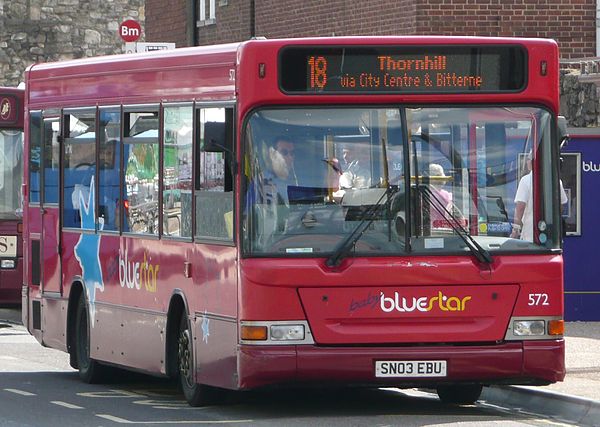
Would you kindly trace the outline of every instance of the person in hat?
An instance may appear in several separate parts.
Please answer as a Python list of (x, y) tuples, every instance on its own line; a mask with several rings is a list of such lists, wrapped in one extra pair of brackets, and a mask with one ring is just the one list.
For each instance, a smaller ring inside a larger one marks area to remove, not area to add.
[(433, 179), (430, 180), (430, 188), (434, 196), (440, 203), (433, 201), (431, 206), (429, 208), (431, 228), (447, 228), (449, 227), (447, 215), (445, 212), (440, 212), (435, 206), (443, 205), (444, 209), (449, 212), (453, 212), (452, 193), (442, 188), (443, 183), (446, 182), (441, 178), (449, 178), (440, 164), (435, 163), (431, 163), (428, 168), (426, 175)]

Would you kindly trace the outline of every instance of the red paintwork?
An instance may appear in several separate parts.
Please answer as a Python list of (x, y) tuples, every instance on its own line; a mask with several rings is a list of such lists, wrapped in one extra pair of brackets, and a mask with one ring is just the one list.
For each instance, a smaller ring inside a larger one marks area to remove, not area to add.
[[(503, 342), (510, 316), (563, 316), (562, 263), (561, 255), (497, 255), (489, 269), (476, 263), (471, 256), (347, 258), (336, 270), (325, 268), (323, 259), (244, 259), (239, 246), (196, 243), (102, 233), (99, 251), (105, 290), (96, 292), (96, 317), (92, 335), (92, 358), (164, 374), (166, 315), (173, 293), (183, 294), (193, 325), (198, 381), (227, 388), (250, 388), (269, 384), (307, 382), (315, 383), (402, 384), (373, 378), (374, 360), (448, 360), (449, 380), (494, 382), (537, 383), (560, 381), (564, 375), (564, 343), (561, 339), (541, 342)], [(558, 64), (557, 46), (553, 41), (500, 38), (364, 37), (359, 42), (379, 44), (526, 43), (530, 60), (528, 86), (520, 94), (428, 95), (370, 95), (284, 96), (279, 90), (277, 80), (277, 52), (283, 45), (316, 43), (333, 45), (358, 44), (358, 38), (260, 40), (228, 45), (179, 49), (157, 53), (112, 56), (32, 66), (27, 70), (27, 112), (37, 109), (189, 101), (236, 101), (238, 164), (243, 164), (241, 152), (243, 121), (251, 110), (262, 105), (338, 104), (469, 103), (541, 104), (558, 113), (558, 70), (553, 64), (545, 78), (538, 75), (540, 61)], [(39, 288), (30, 284), (31, 268), (26, 269), (27, 291), (24, 318), (35, 337), (57, 348), (66, 349), (65, 320), (73, 279), (83, 274), (72, 250), (81, 235), (76, 231), (58, 233), (62, 243), (60, 258), (43, 258), (60, 262), (60, 267), (45, 267), (55, 282), (46, 286), (60, 290), (58, 277), (62, 277), (62, 298), (56, 303), (43, 305), (42, 332), (31, 330), (31, 300), (44, 301)], [(239, 346), (238, 321), (307, 320), (316, 345), (296, 346)], [(463, 311), (441, 312), (382, 313), (380, 308), (350, 310), (351, 305), (381, 291), (408, 296), (471, 296)], [(56, 220), (41, 228), (39, 206), (28, 206), (26, 198), (26, 246), (32, 238), (48, 237), (57, 226)], [(142, 282), (138, 288), (122, 281), (128, 267), (137, 263), (155, 268), (157, 283)], [(550, 306), (528, 306), (527, 294), (543, 292), (549, 294)], [(236, 174), (237, 197), (235, 218), (241, 218), (241, 173)], [(203, 319), (210, 319), (210, 336), (202, 336)], [(265, 64), (266, 78), (260, 79), (257, 74), (259, 64)], [(191, 266), (191, 278), (183, 275), (188, 262)], [(239, 219), (235, 226), (236, 236), (241, 234)]]
[(564, 352), (564, 341), (559, 340), (541, 343), (508, 343), (499, 345), (392, 347), (340, 347), (304, 346), (289, 347), (271, 346), (264, 347), (240, 346), (240, 388), (247, 389), (276, 384), (339, 384), (369, 386), (397, 386), (414, 387), (435, 385), (440, 381), (429, 378), (415, 378), (406, 380), (374, 378), (374, 366), (376, 360), (447, 360), (448, 376), (444, 381), (475, 381), (487, 384), (541, 384), (562, 381), (565, 375)]
[[(416, 95), (360, 95), (294, 96), (285, 96), (279, 91), (276, 77), (277, 65), (277, 55), (273, 54), (273, 50), (277, 50), (284, 45), (307, 45), (313, 43), (325, 45), (357, 45), (357, 38), (351, 37), (250, 41), (245, 44), (239, 55), (240, 63), (238, 71), (237, 87), (242, 88), (239, 93), (240, 112), (242, 117), (251, 109), (261, 104), (298, 104), (325, 103), (331, 104), (354, 103), (377, 104), (411, 102), (417, 104), (440, 103), (442, 98), (444, 103), (500, 103), (511, 104), (519, 101), (546, 105), (554, 114), (558, 114), (559, 85), (557, 44), (553, 40), (501, 38), (445, 37), (427, 36), (406, 37), (361, 37), (361, 42), (378, 45), (416, 45), (420, 46), (442, 44), (474, 44), (483, 45), (497, 43), (507, 44), (526, 43), (530, 63), (527, 88), (517, 95), (509, 93), (501, 94), (488, 94), (431, 96), (426, 94)], [(539, 65), (542, 60), (546, 60), (548, 64), (548, 75), (544, 77), (539, 75)], [(263, 79), (256, 78), (259, 63), (265, 64), (267, 78)]]
[(5, 304), (21, 304), (21, 293), (23, 281), (23, 257), (22, 234), (17, 232), (17, 224), (23, 222), (20, 220), (0, 220), (0, 235), (4, 235), (17, 236), (17, 252), (16, 265), (15, 269), (0, 269), (0, 305)]

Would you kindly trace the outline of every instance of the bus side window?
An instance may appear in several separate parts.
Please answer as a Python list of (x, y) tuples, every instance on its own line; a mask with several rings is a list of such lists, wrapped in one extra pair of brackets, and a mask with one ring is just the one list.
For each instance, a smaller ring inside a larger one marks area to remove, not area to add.
[(163, 186), (162, 209), (163, 235), (167, 236), (191, 238), (192, 234), (192, 178), (193, 108), (190, 104), (164, 107), (164, 116), (163, 134), (164, 138), (163, 172)]
[(233, 177), (231, 167), (233, 155), (233, 108), (201, 108), (196, 111), (197, 127), (197, 133), (195, 198), (196, 238), (229, 241), (233, 241)]
[(123, 231), (140, 234), (158, 235), (159, 150), (158, 137), (159, 126), (157, 109), (150, 107), (142, 110), (132, 109), (123, 113), (123, 155), (125, 174), (123, 209), (121, 211), (123, 215)]
[(41, 111), (35, 111), (30, 113), (29, 142), (29, 204), (40, 203), (41, 172), (42, 170), (42, 116)]
[(120, 220), (119, 198), (120, 164), (120, 127), (121, 125), (120, 108), (111, 107), (113, 108), (101, 108), (99, 118), (99, 143), (98, 198), (99, 204), (98, 215), (99, 219), (102, 218), (103, 227), (102, 231), (118, 231)]
[(64, 227), (72, 227), (95, 230), (95, 219), (82, 223), (81, 219), (84, 212), (95, 213), (96, 209), (93, 205), (95, 201), (91, 196), (91, 186), (94, 182), (94, 177), (96, 173), (96, 157), (95, 132), (96, 114), (95, 109), (77, 110), (66, 110), (63, 119), (63, 125), (65, 130), (63, 171), (64, 177), (64, 192), (63, 223)]

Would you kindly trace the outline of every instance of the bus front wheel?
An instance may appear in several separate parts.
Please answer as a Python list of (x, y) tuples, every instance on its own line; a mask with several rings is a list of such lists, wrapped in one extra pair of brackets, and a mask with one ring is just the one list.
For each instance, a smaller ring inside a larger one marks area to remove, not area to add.
[(221, 399), (221, 390), (216, 388), (201, 384), (195, 382), (194, 375), (195, 363), (193, 349), (193, 342), (189, 324), (185, 311), (181, 316), (180, 323), (178, 341), (178, 350), (177, 358), (180, 386), (189, 405), (194, 407), (207, 405), (215, 403)]
[(441, 385), (437, 387), (437, 393), (441, 401), (445, 403), (462, 405), (473, 404), (480, 398), (483, 386), (479, 384), (470, 384), (468, 385)]
[(101, 367), (98, 362), (90, 358), (90, 346), (89, 319), (84, 293), (79, 298), (77, 309), (75, 329), (76, 349), (76, 358), (79, 371), (79, 375), (82, 380), (87, 383), (97, 383), (101, 375)]

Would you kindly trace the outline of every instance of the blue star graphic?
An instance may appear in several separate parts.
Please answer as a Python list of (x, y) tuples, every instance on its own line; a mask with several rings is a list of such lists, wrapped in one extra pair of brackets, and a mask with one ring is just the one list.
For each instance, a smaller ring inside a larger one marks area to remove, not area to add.
[(210, 336), (209, 327), (209, 323), (210, 319), (207, 316), (207, 314), (206, 309), (202, 319), (201, 329), (203, 334), (203, 338), (202, 338), (204, 342), (208, 343), (208, 337)]
[[(92, 327), (94, 326), (96, 290), (104, 291), (104, 286), (100, 262), (99, 253), (100, 240), (101, 236), (97, 234), (82, 233), (75, 247), (74, 252), (82, 270), (82, 274), (87, 296), (87, 301), (89, 302), (90, 322)], [(90, 190), (88, 200), (84, 201), (83, 194), (79, 192), (79, 209), (81, 220), (81, 229), (94, 230), (95, 226), (95, 202), (94, 177), (92, 176), (90, 184)], [(99, 224), (99, 229), (102, 230), (104, 225), (101, 218)]]

